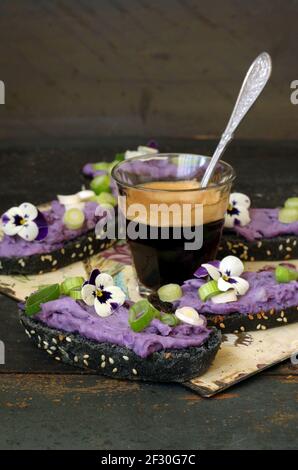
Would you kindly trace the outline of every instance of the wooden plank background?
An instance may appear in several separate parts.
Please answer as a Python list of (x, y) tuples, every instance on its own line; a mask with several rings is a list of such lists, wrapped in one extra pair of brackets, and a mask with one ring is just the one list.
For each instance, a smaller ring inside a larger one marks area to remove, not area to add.
[(262, 97), (237, 134), (237, 137), (293, 139), (297, 137), (298, 107), (290, 103), (290, 82), (298, 78), (298, 57), (296, 48), (298, 4), (295, 0), (77, 0), (2, 0), (0, 4), (0, 78), (6, 85), (6, 104), (0, 107), (0, 139), (117, 136), (124, 135), (147, 136), (161, 135), (168, 136), (209, 137), (216, 136), (222, 131), (239, 89), (243, 77), (250, 63), (260, 51), (266, 50), (272, 55), (274, 68), (272, 78)]

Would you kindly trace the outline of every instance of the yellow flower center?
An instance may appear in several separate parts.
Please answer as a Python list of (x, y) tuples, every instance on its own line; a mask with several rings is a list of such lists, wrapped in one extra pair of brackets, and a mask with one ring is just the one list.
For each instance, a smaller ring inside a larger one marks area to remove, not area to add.
[(227, 275), (223, 275), (222, 278), (224, 281), (228, 281), (229, 280), (229, 276)]
[(102, 297), (103, 295), (102, 291), (98, 289), (97, 288), (96, 293), (97, 297)]

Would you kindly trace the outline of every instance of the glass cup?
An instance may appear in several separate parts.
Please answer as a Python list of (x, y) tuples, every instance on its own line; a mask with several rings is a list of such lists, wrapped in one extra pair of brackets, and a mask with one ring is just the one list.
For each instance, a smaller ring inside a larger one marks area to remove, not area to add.
[(118, 186), (118, 216), (123, 222), (137, 275), (142, 287), (148, 290), (156, 290), (162, 285), (170, 283), (181, 283), (191, 277), (200, 264), (215, 259), (220, 241), (232, 183), (235, 177), (234, 169), (223, 161), (219, 163), (207, 188), (200, 188), (200, 182), (211, 158), (201, 155), (172, 153), (170, 154), (154, 154), (129, 159), (119, 163), (113, 168), (112, 176)]

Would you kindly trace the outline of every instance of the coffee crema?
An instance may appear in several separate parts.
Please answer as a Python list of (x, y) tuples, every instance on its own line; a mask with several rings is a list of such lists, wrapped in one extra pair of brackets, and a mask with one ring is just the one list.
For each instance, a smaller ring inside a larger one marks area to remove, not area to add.
[(196, 180), (178, 180), (176, 181), (156, 181), (150, 182), (134, 187), (128, 187), (125, 191), (126, 201), (119, 199), (119, 207), (126, 219), (138, 223), (159, 227), (170, 226), (175, 227), (179, 226), (188, 227), (214, 222), (223, 219), (228, 206), (229, 197), (229, 193), (226, 188), (210, 187), (206, 189), (200, 189), (200, 183)]

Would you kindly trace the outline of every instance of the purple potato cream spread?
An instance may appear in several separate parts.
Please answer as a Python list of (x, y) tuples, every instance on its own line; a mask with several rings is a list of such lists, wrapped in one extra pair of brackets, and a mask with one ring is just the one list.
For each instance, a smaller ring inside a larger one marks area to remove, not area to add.
[(274, 270), (265, 270), (258, 272), (245, 272), (240, 276), (249, 282), (249, 289), (245, 295), (239, 297), (237, 301), (218, 304), (213, 303), (212, 300), (202, 301), (198, 295), (198, 288), (204, 284), (206, 280), (198, 279), (191, 279), (186, 281), (182, 286), (183, 296), (174, 304), (178, 308), (185, 306), (190, 306), (194, 308), (201, 314), (227, 315), (235, 312), (243, 314), (254, 314), (271, 310), (271, 309), (280, 310), (295, 306), (298, 306), (298, 281), (293, 281), (286, 283), (278, 283), (275, 279)]
[(279, 210), (278, 208), (274, 209), (256, 208), (249, 210), (251, 221), (246, 226), (236, 225), (231, 229), (249, 241), (258, 240), (264, 238), (273, 238), (282, 235), (298, 235), (298, 221), (287, 223), (280, 222), (278, 218)]
[(48, 235), (42, 240), (27, 241), (19, 237), (13, 237), (5, 235), (0, 242), (0, 257), (15, 257), (30, 256), (36, 254), (50, 253), (51, 252), (62, 248), (64, 243), (77, 237), (95, 228), (96, 223), (98, 219), (95, 214), (96, 209), (99, 205), (95, 202), (86, 202), (84, 208), (85, 221), (81, 229), (71, 230), (66, 227), (63, 222), (63, 218), (66, 207), (55, 200), (51, 204), (51, 208), (43, 213), (44, 216), (48, 225)]
[(121, 306), (116, 309), (113, 314), (107, 317), (102, 317), (96, 314), (94, 307), (90, 307), (80, 301), (76, 301), (68, 297), (62, 297), (58, 299), (41, 305), (41, 313), (36, 316), (38, 320), (50, 327), (72, 333), (77, 333), (86, 338), (101, 343), (109, 343), (127, 347), (132, 350), (140, 357), (145, 358), (154, 352), (166, 349), (183, 349), (191, 347), (199, 347), (207, 340), (212, 330), (207, 328), (206, 325), (194, 326), (183, 324), (174, 327), (164, 324), (159, 319), (154, 319), (149, 326), (140, 332), (134, 332), (130, 327), (128, 321), (128, 308)]

